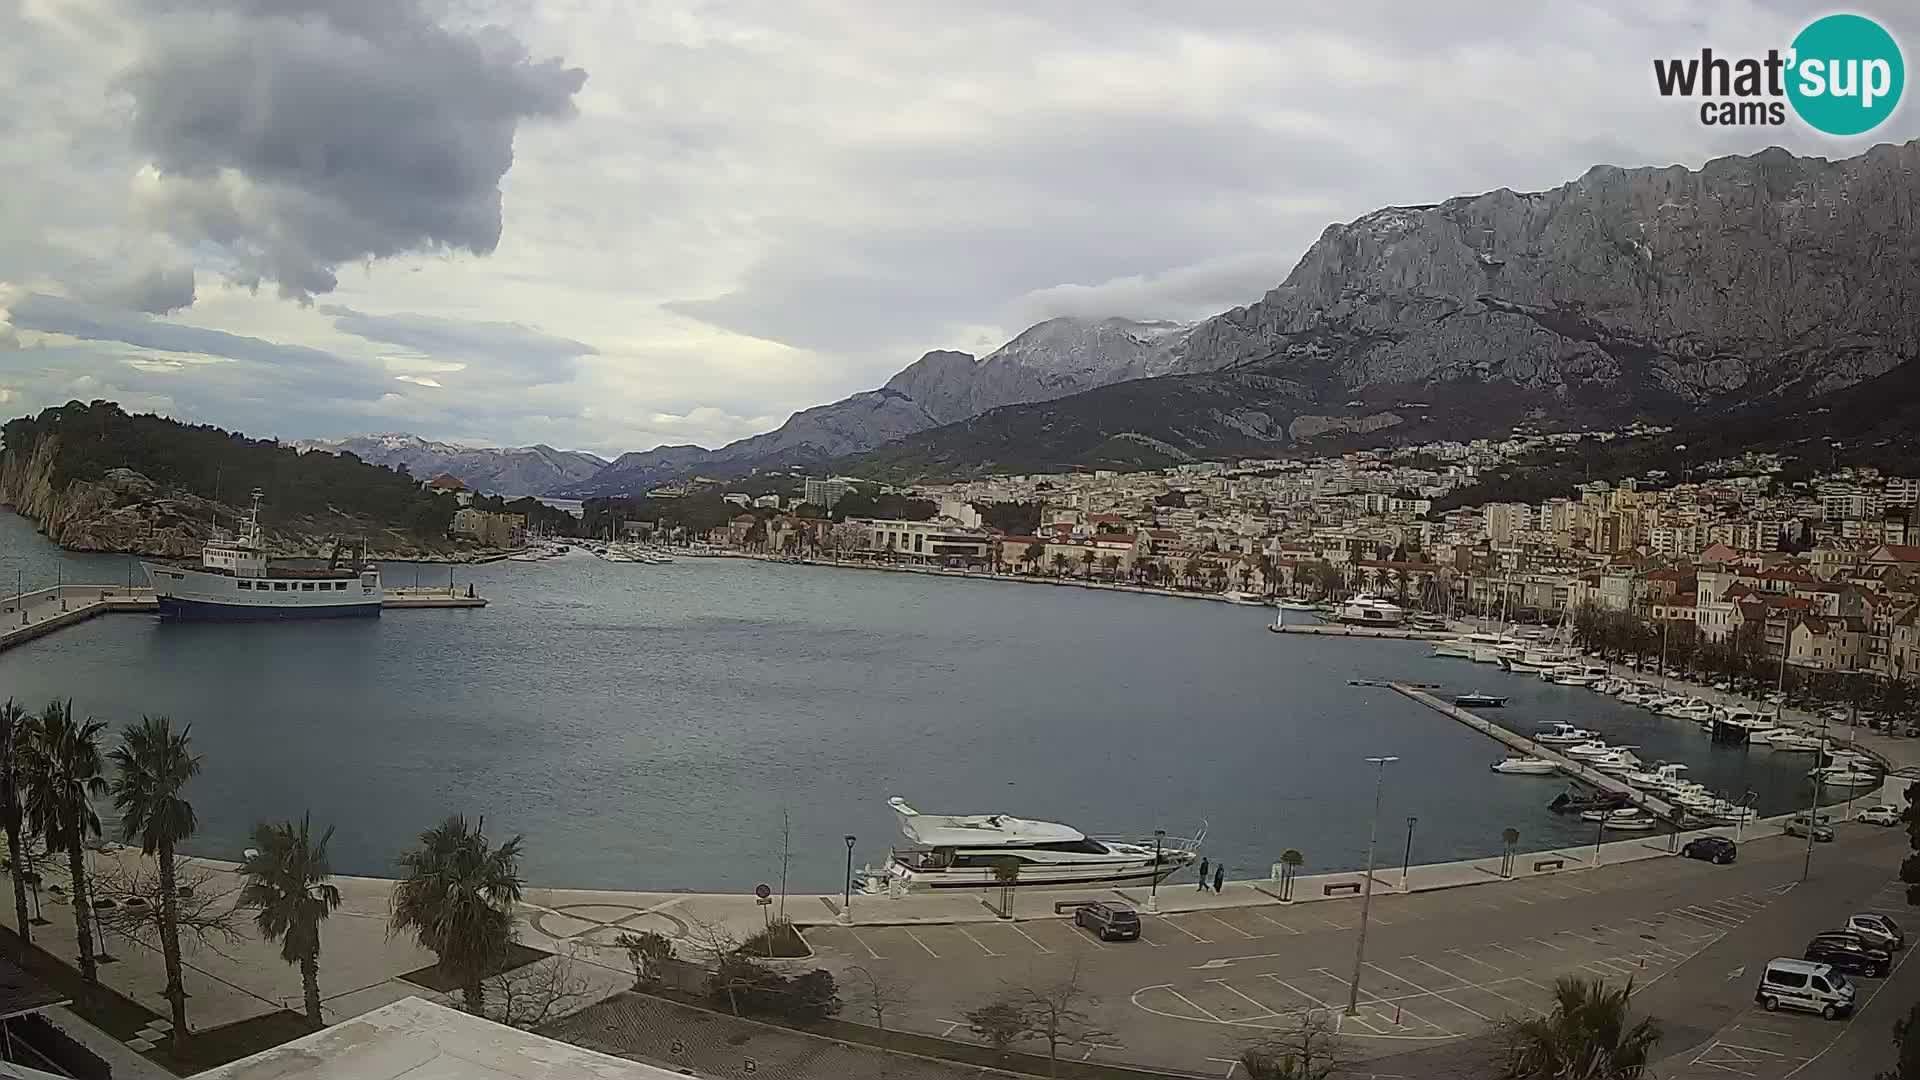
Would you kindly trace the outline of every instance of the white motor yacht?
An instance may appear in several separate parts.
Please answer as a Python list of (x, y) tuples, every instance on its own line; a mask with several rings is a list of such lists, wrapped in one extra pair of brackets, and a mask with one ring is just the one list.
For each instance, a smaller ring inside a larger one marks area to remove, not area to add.
[(1397, 605), (1366, 593), (1360, 593), (1336, 607), (1334, 617), (1337, 621), (1348, 624), (1392, 627), (1400, 625), (1405, 619), (1405, 610)]
[(1824, 739), (1813, 735), (1789, 731), (1782, 733), (1778, 729), (1767, 734), (1771, 735), (1766, 744), (1776, 751), (1794, 753), (1808, 753), (1821, 751), (1827, 745)]
[(1531, 737), (1535, 742), (1545, 745), (1562, 746), (1586, 743), (1599, 737), (1596, 732), (1580, 728), (1568, 723), (1554, 723), (1537, 729)]
[(1831, 766), (1815, 770), (1812, 774), (1822, 786), (1848, 788), (1869, 787), (1878, 785), (1881, 781), (1881, 776), (1878, 772), (1859, 769), (1852, 766)]
[(899, 883), (938, 889), (999, 887), (998, 868), (1009, 860), (1019, 865), (1015, 886), (1144, 884), (1165, 878), (1198, 859), (1201, 836), (1190, 839), (1161, 838), (1157, 849), (1153, 840), (1094, 838), (1066, 825), (1002, 815), (923, 815), (897, 796), (888, 800), (911, 847), (894, 849), (886, 866), (862, 870), (865, 891), (882, 892)]
[(1510, 775), (1550, 775), (1558, 771), (1559, 766), (1551, 760), (1533, 757), (1510, 757), (1494, 763), (1491, 767), (1492, 772)]
[(1639, 770), (1642, 763), (1629, 747), (1618, 747), (1606, 754), (1596, 756), (1585, 761), (1589, 766), (1602, 774), (1622, 778)]
[(1595, 759), (1611, 753), (1617, 749), (1603, 741), (1595, 740), (1583, 742), (1563, 747), (1560, 752), (1567, 756), (1578, 760)]
[(1584, 821), (1601, 823), (1604, 829), (1612, 831), (1646, 831), (1657, 827), (1658, 821), (1651, 815), (1636, 807), (1628, 807), (1610, 811), (1585, 811), (1581, 816)]
[(1252, 606), (1264, 606), (1266, 600), (1257, 593), (1240, 590), (1230, 590), (1222, 594), (1224, 600), (1234, 604)]

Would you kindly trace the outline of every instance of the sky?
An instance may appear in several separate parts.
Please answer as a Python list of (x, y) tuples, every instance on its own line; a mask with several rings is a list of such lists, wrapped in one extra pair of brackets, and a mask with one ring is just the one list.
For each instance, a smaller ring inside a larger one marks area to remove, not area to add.
[[(547, 444), (611, 454), (673, 442), (714, 446), (778, 426), (790, 412), (876, 386), (929, 349), (987, 352), (1038, 320), (1059, 316), (1194, 320), (1255, 300), (1281, 281), (1325, 227), (1386, 205), (1565, 183), (1594, 165), (1691, 165), (1772, 145), (1833, 159), (1920, 135), (1920, 109), (1906, 106), (1868, 136), (1831, 139), (1799, 124), (1717, 130), (1653, 90), (1653, 58), (1783, 48), (1826, 5), (1653, 2), (1311, 5), (1120, 0), (964, 4), (595, 0), (0, 0), (0, 414), (13, 415), (79, 398), (289, 439), (398, 431), (478, 445)], [(1855, 7), (1920, 43), (1920, 13)]]

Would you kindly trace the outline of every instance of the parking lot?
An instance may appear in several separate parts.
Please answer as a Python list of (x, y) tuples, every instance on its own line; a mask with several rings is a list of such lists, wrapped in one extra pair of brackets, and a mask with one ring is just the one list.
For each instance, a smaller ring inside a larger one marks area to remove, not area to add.
[[(1087, 1009), (1095, 1024), (1118, 1035), (1074, 1050), (1074, 1056), (1224, 1075), (1238, 1046), (1270, 1030), (1290, 1027), (1302, 1014), (1325, 1013), (1363, 1056), (1386, 1056), (1446, 1045), (1485, 1031), (1494, 1020), (1548, 1007), (1555, 978), (1579, 974), (1649, 988), (1796, 892), (1799, 842), (1770, 839), (1744, 845), (1738, 865), (1723, 867), (1682, 859), (1662, 859), (1469, 888), (1374, 896), (1357, 1016), (1344, 1015), (1352, 984), (1359, 900), (1253, 905), (1162, 915), (1147, 914), (1138, 889), (1115, 895), (1141, 912), (1141, 940), (1101, 942), (1063, 917), (935, 925), (810, 928), (805, 935), (823, 964), (858, 986), (857, 968), (912, 985), (911, 993), (889, 1015), (888, 1026), (967, 1040), (964, 1014), (1006, 987), (1043, 984), (1078, 966), (1089, 993)], [(1702, 1061), (1759, 1050), (1732, 1039)], [(1021, 897), (1022, 911), (1047, 911), (1038, 892)], [(1862, 832), (1856, 839), (1878, 844), (1878, 834)]]

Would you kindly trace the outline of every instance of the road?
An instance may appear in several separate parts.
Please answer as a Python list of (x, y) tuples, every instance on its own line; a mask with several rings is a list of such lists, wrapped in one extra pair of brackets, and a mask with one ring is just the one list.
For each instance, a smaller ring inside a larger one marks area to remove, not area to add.
[[(1379, 1076), (1484, 1075), (1485, 1032), (1496, 1019), (1546, 1007), (1556, 977), (1578, 975), (1635, 983), (1637, 999), (1667, 1027), (1662, 1076), (1869, 1076), (1826, 1068), (1886, 1056), (1894, 998), (1910, 1003), (1914, 994), (1891, 993), (1846, 1023), (1752, 1011), (1753, 981), (1766, 958), (1797, 954), (1808, 936), (1852, 912), (1890, 905), (1885, 888), (1906, 847), (1904, 832), (1844, 824), (1840, 843), (1820, 845), (1809, 882), (1799, 883), (1803, 843), (1778, 837), (1743, 844), (1739, 863), (1725, 867), (1674, 858), (1434, 892), (1375, 897), (1365, 962), (1353, 987), (1358, 901), (1240, 907), (1163, 916), (1145, 915), (1142, 941), (1099, 943), (1064, 920), (902, 927), (818, 927), (806, 932), (822, 963), (855, 987), (866, 970), (912, 986), (909, 1002), (892, 1010), (889, 1026), (967, 1039), (963, 1014), (1008, 986), (1047, 983), (1079, 968), (1094, 1025), (1117, 1034), (1076, 1050), (1074, 1055), (1224, 1077), (1239, 1046), (1268, 1030), (1291, 1027), (1302, 1013), (1324, 1013)], [(1357, 995), (1361, 1007), (1348, 1016), (1344, 1006)], [(1919, 977), (1903, 966), (1892, 981)]]

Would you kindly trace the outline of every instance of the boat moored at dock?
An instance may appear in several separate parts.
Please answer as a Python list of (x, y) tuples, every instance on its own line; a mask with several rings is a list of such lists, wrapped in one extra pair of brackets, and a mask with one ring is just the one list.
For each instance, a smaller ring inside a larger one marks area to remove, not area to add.
[[(1162, 880), (1197, 860), (1205, 829), (1192, 839), (1162, 838), (1157, 848), (1153, 840), (1092, 837), (1066, 825), (1003, 815), (933, 815), (920, 813), (897, 795), (888, 800), (911, 847), (895, 848), (885, 866), (864, 868), (859, 875), (863, 891), (878, 893), (897, 887), (923, 887), (939, 889), (1053, 885), (1142, 884)], [(1019, 868), (1011, 881), (1001, 879), (1001, 867), (1011, 862)]]
[(262, 493), (255, 491), (251, 508), (235, 533), (217, 529), (203, 548), (200, 567), (142, 561), (142, 565), (154, 589), (161, 619), (170, 621), (273, 620), (380, 615), (384, 598), (379, 569), (360, 552), (351, 552), (338, 543), (326, 567), (276, 567), (267, 557), (258, 520)]

